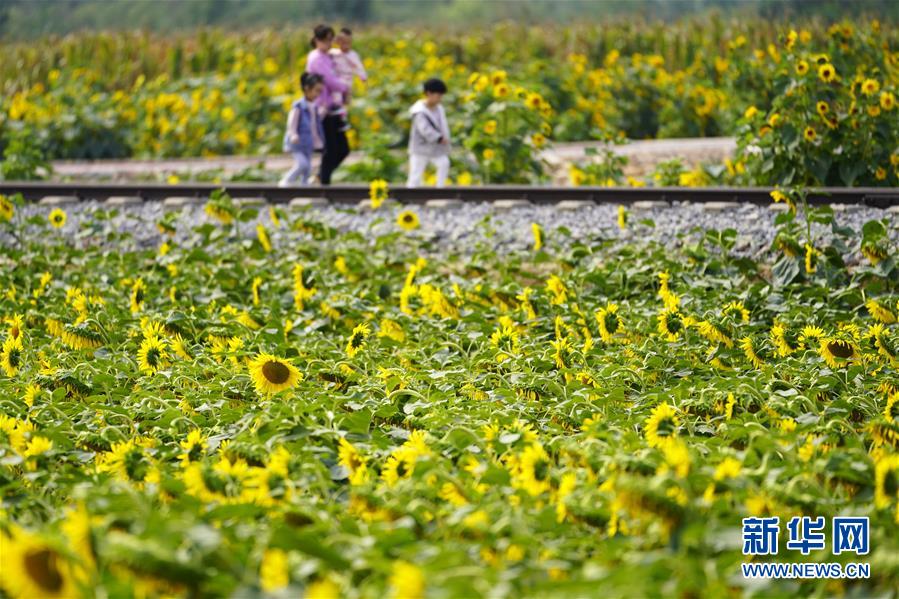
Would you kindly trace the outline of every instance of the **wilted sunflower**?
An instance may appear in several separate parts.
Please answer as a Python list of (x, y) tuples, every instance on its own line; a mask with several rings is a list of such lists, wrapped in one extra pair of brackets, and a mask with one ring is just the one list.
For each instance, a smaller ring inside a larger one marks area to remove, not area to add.
[(740, 346), (743, 351), (745, 358), (756, 368), (762, 368), (766, 362), (758, 355), (753, 341), (751, 337), (747, 336), (740, 339)]
[(866, 308), (873, 318), (877, 321), (884, 324), (892, 324), (896, 322), (896, 317), (889, 308), (883, 305), (876, 300), (872, 298), (865, 303)]
[(411, 231), (418, 228), (420, 224), (419, 218), (415, 212), (408, 210), (403, 210), (397, 215), (396, 224), (406, 231)]
[(249, 362), (249, 372), (257, 391), (261, 394), (274, 394), (294, 386), (302, 378), (299, 370), (287, 361), (267, 353), (261, 353)]
[(74, 598), (80, 596), (74, 578), (73, 566), (60, 551), (43, 539), (13, 525), (7, 532), (0, 531), (0, 571), (3, 575), (0, 579), (0, 586), (14, 599), (39, 599)]
[(48, 218), (51, 225), (55, 228), (62, 228), (66, 224), (67, 216), (63, 210), (56, 208), (49, 213)]
[(519, 347), (519, 336), (514, 326), (502, 325), (495, 330), (491, 336), (491, 345), (499, 350), (496, 361), (501, 362), (513, 355), (517, 354)]
[(673, 441), (676, 437), (676, 430), (680, 423), (680, 420), (674, 407), (668, 404), (660, 404), (653, 409), (651, 414), (646, 420), (644, 424), (645, 428), (645, 437), (649, 446), (658, 448), (662, 448)]
[(138, 365), (140, 370), (148, 374), (153, 374), (169, 365), (168, 361), (167, 344), (165, 341), (157, 337), (149, 337), (142, 340), (138, 353)]
[(677, 309), (665, 308), (659, 312), (657, 316), (658, 322), (657, 330), (661, 336), (665, 337), (667, 341), (672, 342), (676, 341), (686, 328), (686, 324), (682, 316)]
[(365, 345), (365, 340), (370, 331), (369, 327), (367, 323), (363, 323), (356, 326), (353, 330), (347, 343), (345, 351), (350, 358), (354, 357)]

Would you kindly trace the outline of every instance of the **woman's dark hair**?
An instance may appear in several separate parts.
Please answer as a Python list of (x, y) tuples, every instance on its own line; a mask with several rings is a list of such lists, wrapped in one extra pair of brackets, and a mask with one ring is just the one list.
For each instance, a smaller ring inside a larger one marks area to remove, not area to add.
[(322, 75), (305, 72), (301, 75), (300, 80), (301, 86), (304, 90), (315, 86), (315, 85), (323, 82), (323, 79)]
[(447, 86), (441, 79), (437, 78), (431, 78), (424, 82), (423, 88), (425, 93), (438, 93), (443, 94), (447, 93)]
[(313, 31), (313, 37), (310, 42), (312, 47), (315, 48), (316, 46), (316, 40), (325, 40), (329, 37), (333, 37), (335, 34), (334, 29), (328, 25), (320, 24), (315, 27)]
[(340, 29), (341, 33), (345, 35), (350, 36), (352, 35), (352, 31), (348, 28), (346, 27), (344, 27)]

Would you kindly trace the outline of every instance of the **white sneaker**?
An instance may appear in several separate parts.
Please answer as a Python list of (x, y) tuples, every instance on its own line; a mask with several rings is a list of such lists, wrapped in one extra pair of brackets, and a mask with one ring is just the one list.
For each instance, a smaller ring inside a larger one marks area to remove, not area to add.
[(289, 182), (284, 180), (280, 180), (277, 185), (280, 188), (286, 188), (290, 187), (290, 183)]

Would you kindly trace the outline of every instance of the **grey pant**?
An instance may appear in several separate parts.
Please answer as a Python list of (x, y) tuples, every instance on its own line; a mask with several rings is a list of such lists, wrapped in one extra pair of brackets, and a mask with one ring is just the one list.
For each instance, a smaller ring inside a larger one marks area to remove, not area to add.
[(282, 177), (281, 182), (286, 184), (294, 182), (299, 178), (302, 184), (308, 183), (311, 171), (311, 163), (312, 157), (311, 153), (297, 152), (291, 152), (294, 159), (294, 166)]

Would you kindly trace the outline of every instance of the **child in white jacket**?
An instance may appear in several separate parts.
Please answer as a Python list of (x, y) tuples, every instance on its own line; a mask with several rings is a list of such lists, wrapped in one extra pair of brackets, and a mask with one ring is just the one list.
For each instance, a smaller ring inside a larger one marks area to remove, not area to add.
[(445, 83), (439, 79), (433, 78), (423, 83), (425, 98), (417, 101), (410, 110), (411, 116), (411, 127), (408, 147), (410, 157), (407, 187), (418, 187), (422, 185), (423, 175), (428, 163), (433, 163), (436, 169), (436, 187), (443, 187), (449, 173), (450, 134), (444, 108), (441, 103), (443, 96), (447, 90)]

